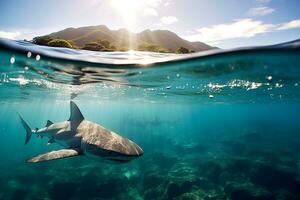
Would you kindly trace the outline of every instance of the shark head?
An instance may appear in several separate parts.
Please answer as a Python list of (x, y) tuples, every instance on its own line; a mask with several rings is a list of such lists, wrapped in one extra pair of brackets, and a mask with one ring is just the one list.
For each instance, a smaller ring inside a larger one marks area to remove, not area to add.
[(131, 141), (127, 139), (129, 143), (126, 145), (126, 149), (127, 147), (128, 151), (124, 151), (124, 149), (120, 150), (122, 151), (115, 151), (117, 150), (111, 151), (107, 151), (106, 154), (105, 159), (112, 161), (119, 162), (125, 162), (130, 161), (143, 155), (144, 153), (144, 152), (138, 145)]
[(82, 143), (82, 150), (83, 148), (85, 154), (95, 158), (100, 158), (117, 163), (127, 162), (137, 158), (143, 155), (145, 153), (144, 152), (138, 145), (131, 141), (127, 139), (123, 139), (125, 140), (120, 143), (114, 143), (113, 147), (106, 148), (100, 147), (98, 145), (87, 143)]

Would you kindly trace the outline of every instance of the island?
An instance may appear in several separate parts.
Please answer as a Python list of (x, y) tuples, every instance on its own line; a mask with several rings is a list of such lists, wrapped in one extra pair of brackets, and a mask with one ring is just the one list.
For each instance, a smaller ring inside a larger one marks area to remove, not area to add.
[(209, 50), (217, 48), (201, 42), (191, 42), (183, 39), (173, 32), (166, 30), (145, 30), (139, 33), (135, 33), (131, 32), (126, 29), (112, 30), (103, 24), (98, 26), (91, 26), (76, 28), (69, 28), (56, 32), (47, 35), (34, 37), (32, 41), (34, 44), (55, 47), (63, 47), (67, 48), (109, 52), (116, 51), (125, 51), (132, 50), (165, 53), (178, 53), (180, 54), (197, 52)]

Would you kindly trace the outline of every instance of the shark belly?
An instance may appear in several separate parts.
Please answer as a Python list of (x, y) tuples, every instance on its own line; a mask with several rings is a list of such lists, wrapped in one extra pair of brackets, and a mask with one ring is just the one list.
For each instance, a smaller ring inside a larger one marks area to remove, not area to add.
[(56, 143), (57, 143), (62, 146), (68, 148), (75, 148), (80, 147), (80, 139), (71, 138), (71, 139), (64, 140), (60, 140), (54, 139)]
[(82, 143), (80, 149), (82, 150), (83, 154), (95, 160), (111, 163), (122, 163), (130, 161), (131, 160), (135, 158), (132, 156), (127, 156), (122, 154), (118, 152), (110, 151), (112, 150), (103, 149), (96, 145), (92, 144)]

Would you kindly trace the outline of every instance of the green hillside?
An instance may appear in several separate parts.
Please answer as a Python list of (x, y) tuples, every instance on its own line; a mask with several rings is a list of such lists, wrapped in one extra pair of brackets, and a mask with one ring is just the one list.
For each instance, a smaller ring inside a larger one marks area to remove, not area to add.
[(190, 42), (181, 38), (173, 32), (165, 30), (156, 30), (154, 31), (148, 30), (138, 33), (132, 33), (125, 29), (111, 30), (103, 25), (98, 26), (92, 26), (77, 28), (69, 28), (43, 36), (35, 37), (32, 42), (39, 45), (73, 48), (97, 51), (126, 51), (130, 49), (142, 51), (184, 53), (204, 51), (215, 48), (200, 42)]

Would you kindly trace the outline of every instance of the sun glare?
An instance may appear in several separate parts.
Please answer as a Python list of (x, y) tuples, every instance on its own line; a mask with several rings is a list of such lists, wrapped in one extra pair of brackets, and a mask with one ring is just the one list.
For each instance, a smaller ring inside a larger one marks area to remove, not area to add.
[(134, 29), (135, 21), (136, 18), (139, 11), (145, 7), (145, 0), (111, 0), (111, 5), (118, 13), (122, 18), (123, 19), (127, 29)]

